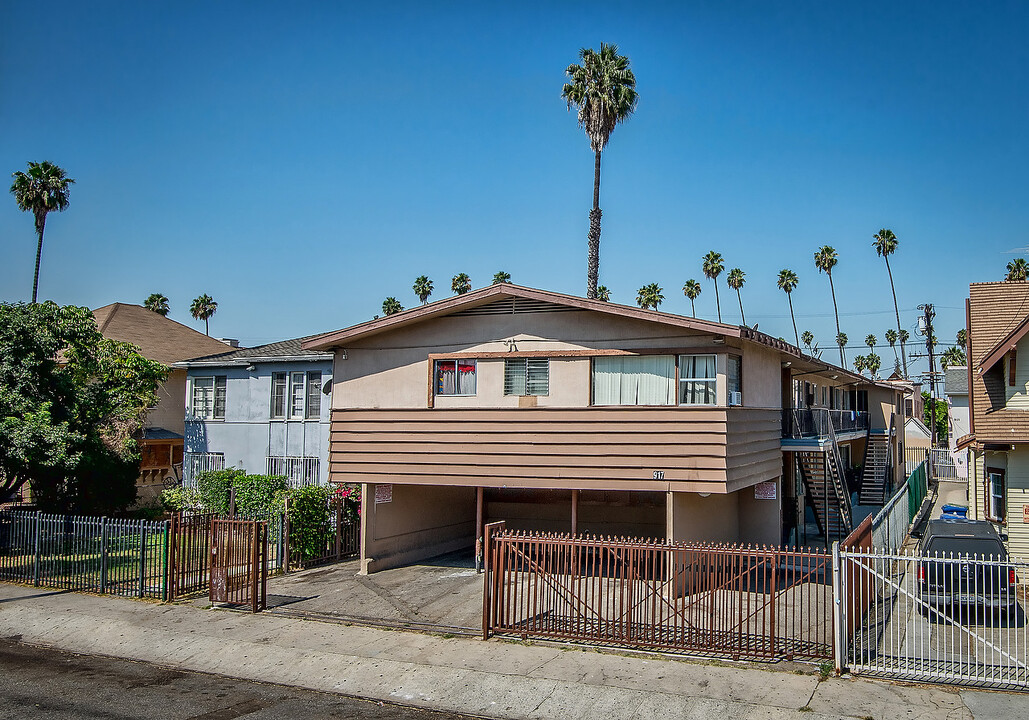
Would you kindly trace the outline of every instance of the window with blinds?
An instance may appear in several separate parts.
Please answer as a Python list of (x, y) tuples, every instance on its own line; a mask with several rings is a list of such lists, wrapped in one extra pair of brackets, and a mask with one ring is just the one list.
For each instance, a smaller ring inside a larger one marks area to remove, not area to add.
[(505, 360), (504, 389), (504, 395), (526, 396), (530, 395), (539, 396), (549, 396), (549, 358), (515, 358)]

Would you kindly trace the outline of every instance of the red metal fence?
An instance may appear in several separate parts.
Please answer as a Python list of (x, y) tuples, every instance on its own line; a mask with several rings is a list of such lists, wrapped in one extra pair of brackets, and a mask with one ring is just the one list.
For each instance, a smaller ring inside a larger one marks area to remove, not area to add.
[(200, 592), (208, 588), (209, 579), (208, 566), (210, 551), (210, 525), (216, 514), (184, 515), (180, 512), (172, 515), (168, 523), (168, 576), (167, 583), (169, 600)]
[(832, 613), (831, 556), (824, 551), (729, 545), (699, 545), (507, 531), (502, 522), (487, 525), (483, 637), (498, 634), (562, 639), (632, 647), (668, 649), (736, 658), (832, 658)]
[(256, 613), (266, 607), (266, 593), (268, 541), (267, 523), (261, 521), (213, 519), (211, 525), (210, 588), (209, 595), (211, 602), (251, 606), (252, 611)]

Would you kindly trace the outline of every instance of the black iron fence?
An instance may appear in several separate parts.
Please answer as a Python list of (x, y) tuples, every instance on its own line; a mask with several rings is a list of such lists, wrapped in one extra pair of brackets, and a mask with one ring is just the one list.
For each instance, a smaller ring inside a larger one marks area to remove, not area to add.
[(782, 410), (782, 437), (787, 438), (822, 437), (828, 436), (830, 427), (837, 433), (868, 431), (869, 427), (869, 413), (865, 411), (843, 410), (832, 410), (824, 408), (790, 408)]

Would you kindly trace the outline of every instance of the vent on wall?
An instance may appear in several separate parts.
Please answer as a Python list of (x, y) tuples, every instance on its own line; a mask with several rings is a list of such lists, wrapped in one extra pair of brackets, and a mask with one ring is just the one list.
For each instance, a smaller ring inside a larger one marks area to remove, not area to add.
[(450, 317), (536, 313), (576, 311), (577, 308), (570, 307), (547, 302), (524, 298), (505, 298), (485, 305), (456, 312)]

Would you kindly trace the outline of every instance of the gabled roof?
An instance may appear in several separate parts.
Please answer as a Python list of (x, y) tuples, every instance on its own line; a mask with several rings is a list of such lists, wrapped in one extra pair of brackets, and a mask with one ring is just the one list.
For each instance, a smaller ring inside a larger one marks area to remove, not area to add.
[(443, 316), (464, 315), (513, 314), (520, 309), (529, 312), (593, 311), (608, 315), (654, 323), (729, 338), (737, 338), (769, 347), (821, 370), (831, 370), (861, 383), (892, 387), (885, 383), (871, 381), (867, 378), (805, 354), (796, 346), (745, 326), (737, 326), (652, 310), (578, 297), (505, 283), (499, 283), (335, 331), (313, 336), (304, 340), (302, 347), (308, 350), (329, 350), (344, 347), (345, 343), (353, 342)]
[(130, 343), (138, 347), (144, 357), (167, 365), (196, 356), (209, 355), (226, 350), (227, 346), (222, 342), (138, 305), (119, 303), (114, 303), (94, 310), (93, 314), (102, 335), (109, 339)]
[(194, 358), (175, 364), (179, 367), (210, 366), (247, 364), (254, 362), (282, 362), (294, 360), (303, 361), (332, 360), (332, 353), (302, 349), (302, 343), (309, 337), (303, 337), (270, 343), (249, 348), (234, 349), (226, 352)]
[(1029, 313), (1008, 333), (994, 345), (988, 349), (986, 354), (979, 364), (979, 372), (985, 372), (993, 368), (1009, 352), (1015, 349), (1018, 343), (1029, 331)]

